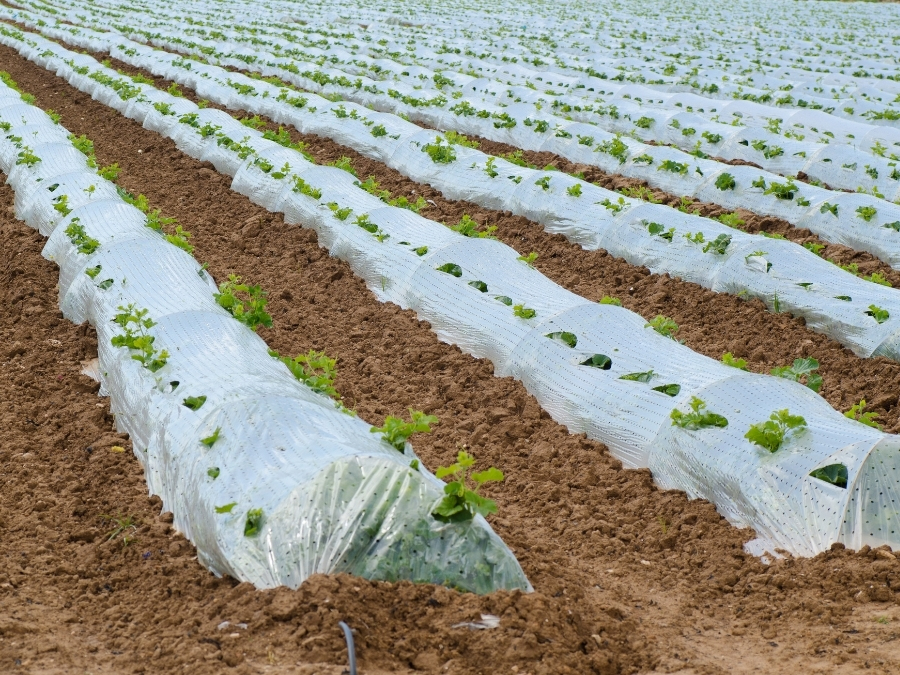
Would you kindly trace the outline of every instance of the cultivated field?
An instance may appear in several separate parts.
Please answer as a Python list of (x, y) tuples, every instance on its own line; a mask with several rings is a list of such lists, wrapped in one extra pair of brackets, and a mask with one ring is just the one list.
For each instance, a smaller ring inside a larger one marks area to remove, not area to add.
[(900, 96), (898, 10), (890, 4), (809, 2), (526, 4), (104, 2), (0, 3), (0, 171), (4, 172), (0, 372), (7, 440), (1, 446), (0, 671), (26, 673), (350, 673), (343, 621), (353, 632), (358, 673), (558, 674), (900, 672), (900, 529)]

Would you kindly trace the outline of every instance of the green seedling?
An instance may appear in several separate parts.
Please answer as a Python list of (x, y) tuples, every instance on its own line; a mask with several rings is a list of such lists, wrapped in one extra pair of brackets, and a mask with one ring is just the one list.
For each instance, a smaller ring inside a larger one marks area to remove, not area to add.
[(580, 365), (592, 367), (604, 370), (608, 370), (611, 368), (612, 362), (608, 356), (603, 354), (595, 354), (580, 363)]
[(428, 415), (423, 412), (408, 408), (411, 422), (405, 422), (402, 418), (387, 416), (382, 426), (369, 428), (371, 433), (380, 433), (383, 440), (400, 452), (404, 452), (407, 440), (411, 436), (416, 433), (431, 433), (431, 424), (438, 424), (437, 416)]
[(513, 312), (516, 317), (524, 319), (531, 319), (536, 316), (536, 312), (534, 309), (528, 308), (520, 304), (518, 304), (513, 306)]
[(240, 322), (255, 331), (261, 326), (272, 328), (272, 318), (265, 310), (267, 302), (266, 293), (258, 286), (243, 285), (239, 276), (232, 274), (227, 281), (220, 284), (218, 293), (214, 294), (215, 301)]
[[(456, 463), (448, 467), (438, 467), (435, 476), (440, 479), (448, 476), (454, 479), (444, 487), (445, 496), (432, 511), (432, 516), (442, 522), (462, 522), (471, 520), (477, 515), (485, 516), (497, 512), (497, 502), (479, 495), (478, 491), (485, 483), (502, 481), (505, 475), (493, 466), (482, 472), (469, 472), (476, 459), (462, 449), (458, 454)], [(470, 480), (474, 481), (474, 489), (469, 489), (466, 484)]]
[(531, 252), (525, 256), (518, 256), (517, 259), (518, 261), (522, 261), (530, 267), (534, 268), (534, 263), (539, 256), (536, 252)]
[(603, 296), (599, 302), (599, 304), (607, 305), (611, 305), (615, 306), (622, 307), (622, 303), (619, 298), (606, 295), (607, 296)]
[(882, 425), (875, 420), (880, 415), (875, 412), (864, 412), (867, 405), (865, 399), (861, 399), (858, 403), (853, 405), (848, 411), (844, 413), (845, 417), (855, 420), (867, 426), (875, 428), (879, 430), (883, 429)]
[(662, 315), (658, 315), (645, 324), (645, 328), (649, 327), (661, 335), (674, 340), (675, 336), (679, 329), (679, 325), (672, 319)]
[(462, 270), (460, 266), (452, 262), (448, 262), (436, 268), (437, 271), (443, 272), (451, 275), (458, 278), (462, 276)]
[(203, 406), (207, 399), (206, 395), (202, 395), (197, 397), (189, 396), (182, 400), (182, 405), (183, 405), (193, 411), (197, 411)]
[(831, 464), (813, 471), (808, 475), (841, 488), (846, 488), (848, 481), (848, 472), (847, 467), (843, 464)]
[(545, 337), (561, 342), (571, 348), (577, 347), (577, 336), (573, 333), (566, 331), (557, 331), (546, 334)]
[(769, 420), (752, 425), (745, 435), (747, 440), (773, 453), (777, 452), (782, 445), (787, 435), (793, 432), (798, 433), (807, 427), (806, 421), (802, 416), (790, 414), (788, 408), (771, 413)]
[(220, 437), (221, 431), (221, 427), (217, 427), (211, 435), (200, 440), (201, 443), (207, 447), (212, 447)]
[(791, 366), (786, 366), (773, 368), (770, 372), (771, 375), (787, 379), (804, 384), (809, 388), (818, 393), (821, 388), (823, 381), (822, 376), (815, 372), (819, 367), (819, 362), (813, 357), (795, 359)]
[(155, 337), (149, 334), (149, 329), (157, 324), (148, 316), (149, 310), (136, 308), (135, 303), (117, 307), (118, 312), (112, 320), (123, 329), (123, 333), (112, 337), (111, 344), (115, 347), (125, 347), (138, 353), (130, 355), (132, 359), (140, 362), (143, 367), (155, 373), (167, 364), (169, 355), (166, 350), (158, 351), (154, 345)]
[(701, 399), (693, 395), (689, 403), (690, 412), (686, 413), (674, 408), (669, 415), (672, 420), (672, 425), (689, 430), (697, 430), (705, 428), (714, 427), (722, 428), (727, 427), (728, 423), (727, 419), (723, 416), (706, 410), (706, 403)]
[(245, 537), (251, 537), (258, 534), (262, 524), (263, 516), (263, 508), (257, 508), (255, 509), (251, 509), (247, 512), (245, 521), (244, 534)]

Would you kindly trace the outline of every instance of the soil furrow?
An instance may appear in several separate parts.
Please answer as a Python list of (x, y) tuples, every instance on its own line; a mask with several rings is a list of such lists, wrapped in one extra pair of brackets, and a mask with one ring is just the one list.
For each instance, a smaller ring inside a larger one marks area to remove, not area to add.
[[(839, 546), (815, 559), (785, 560), (766, 566), (741, 551), (750, 533), (730, 527), (706, 501), (688, 501), (683, 493), (655, 489), (648, 471), (623, 471), (600, 444), (572, 435), (547, 417), (517, 381), (493, 377), (491, 366), (441, 342), (412, 313), (378, 303), (346, 265), (319, 248), (313, 232), (294, 227), (228, 189), (228, 179), (179, 152), (171, 142), (95, 102), (8, 49), (0, 48), (5, 68), (42, 107), (56, 110), (69, 130), (92, 138), (100, 164), (119, 163), (121, 184), (180, 221), (192, 234), (197, 256), (219, 280), (234, 272), (267, 289), (275, 327), (260, 334), (282, 354), (321, 349), (340, 360), (337, 387), (362, 418), (375, 423), (412, 405), (438, 416), (442, 421), (433, 434), (412, 439), (428, 467), (448, 463), (463, 444), (483, 462), (503, 468), (509, 479), (489, 493), (500, 503), (500, 514), (490, 521), (517, 554), (538, 592), (532, 595), (498, 593), (481, 599), (429, 586), (371, 583), (346, 577), (317, 577), (297, 591), (256, 592), (230, 581), (215, 581), (194, 562), (160, 574), (160, 593), (148, 592), (146, 574), (137, 563), (120, 565), (115, 589), (100, 612), (87, 597), (76, 613), (86, 630), (131, 671), (173, 672), (187, 666), (220, 673), (221, 662), (205, 663), (207, 650), (249, 672), (267, 672), (268, 663), (343, 663), (344, 653), (335, 624), (342, 617), (355, 627), (364, 663), (397, 672), (410, 667), (426, 672), (483, 673), (510, 672), (554, 673), (668, 671), (691, 667), (700, 672), (721, 672), (739, 662), (746, 673), (756, 667), (845, 663), (849, 673), (868, 665), (885, 673), (900, 665), (884, 643), (889, 627), (873, 618), (897, 612), (894, 589), (900, 585), (900, 566), (887, 550), (850, 552)], [(478, 631), (451, 628), (457, 622), (477, 619), (479, 611), (501, 615), (501, 629)], [(215, 630), (223, 620), (249, 623), (232, 642), (231, 629)], [(45, 588), (56, 588), (55, 572), (48, 567), (39, 580)], [(645, 273), (608, 291), (631, 284), (642, 298)], [(118, 455), (137, 477), (141, 474), (130, 454)]]
[[(406, 177), (378, 161), (367, 158), (351, 148), (320, 136), (302, 134), (292, 127), (288, 130), (294, 142), (302, 142), (318, 163), (326, 164), (347, 156), (361, 180), (373, 175), (381, 188), (389, 190), (395, 196), (422, 197), (430, 203), (421, 214), (433, 220), (454, 225), (466, 213), (482, 224), (497, 225), (496, 237), (524, 255), (535, 250), (539, 255), (535, 267), (556, 283), (595, 302), (608, 295), (619, 298), (624, 306), (650, 319), (661, 313), (674, 319), (682, 327), (677, 336), (695, 351), (719, 360), (726, 351), (747, 361), (749, 370), (767, 374), (773, 367), (788, 365), (796, 358), (812, 356), (818, 359), (825, 384), (820, 392), (832, 406), (843, 412), (863, 399), (888, 431), (900, 431), (900, 364), (885, 358), (861, 359), (832, 339), (807, 329), (804, 321), (786, 314), (771, 314), (759, 300), (745, 301), (735, 296), (710, 291), (698, 285), (664, 275), (651, 274), (647, 268), (632, 265), (601, 250), (588, 251), (558, 235), (548, 234), (540, 225), (521, 216), (484, 208), (469, 202), (445, 199), (436, 189)], [(154, 76), (111, 58), (112, 66), (132, 75)], [(544, 153), (531, 159), (541, 166), (561, 158)], [(618, 187), (633, 184), (625, 177), (607, 177)], [(153, 77), (157, 87), (165, 89), (173, 82)], [(226, 111), (237, 117), (252, 116), (244, 111)], [(268, 128), (276, 131), (279, 127), (263, 116)], [(198, 100), (191, 90), (183, 90), (187, 97)], [(900, 272), (889, 271), (896, 276), (900, 287)]]

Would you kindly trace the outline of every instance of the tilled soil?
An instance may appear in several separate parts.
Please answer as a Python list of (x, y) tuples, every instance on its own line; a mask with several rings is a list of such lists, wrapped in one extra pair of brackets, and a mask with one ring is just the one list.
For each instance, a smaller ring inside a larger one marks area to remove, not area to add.
[[(55, 308), (56, 267), (39, 257), (42, 238), (12, 218), (10, 188), (0, 190), (5, 313), (0, 314), (0, 387), (4, 393), (6, 434), (0, 447), (2, 554), (8, 562), (0, 572), (0, 668), (12, 672), (247, 672), (338, 673), (347, 656), (336, 621), (343, 619), (356, 629), (362, 672), (494, 673), (741, 672), (761, 671), (897, 672), (900, 564), (887, 549), (850, 552), (838, 547), (813, 559), (780, 560), (767, 567), (741, 550), (753, 533), (731, 527), (707, 503), (654, 487), (648, 471), (627, 471), (598, 443), (571, 434), (547, 417), (517, 381), (493, 377), (492, 366), (439, 341), (411, 312), (377, 302), (346, 265), (318, 247), (314, 232), (291, 226), (228, 189), (228, 179), (179, 152), (172, 143), (79, 93), (51, 74), (0, 47), (0, 63), (41, 106), (60, 112), (65, 128), (93, 139), (99, 163), (121, 165), (119, 183), (192, 231), (197, 256), (220, 279), (234, 272), (268, 290), (275, 326), (260, 333), (273, 348), (292, 354), (320, 348), (339, 360), (338, 389), (363, 420), (376, 423), (413, 405), (441, 418), (433, 434), (413, 437), (417, 451), (429, 467), (448, 463), (463, 444), (485, 464), (499, 466), (509, 478), (489, 492), (501, 509), (490, 522), (518, 556), (537, 592), (467, 596), (438, 587), (370, 582), (341, 575), (309, 579), (298, 591), (263, 591), (206, 573), (147, 490), (126, 438), (114, 432), (106, 403), (79, 369), (96, 351), (92, 330), (67, 323)], [(584, 294), (619, 294), (625, 304), (642, 302), (662, 279), (666, 313), (712, 304), (702, 329), (685, 324), (680, 337), (702, 336), (720, 352), (730, 347), (716, 332), (746, 340), (714, 302), (721, 297), (600, 255), (583, 266), (614, 270), (603, 288), (571, 283)], [(792, 320), (738, 301), (737, 307), (754, 315), (746, 324), (783, 322), (785, 331), (759, 329), (760, 362), (801, 334), (815, 346), (833, 345)], [(835, 359), (882, 365), (869, 373), (870, 396), (896, 384), (895, 364), (881, 360), (865, 362), (834, 346)], [(482, 612), (501, 616), (500, 628), (478, 631), (452, 626), (477, 619)], [(518, 228), (533, 251), (543, 232), (528, 221), (501, 225), (499, 231)], [(544, 260), (590, 255), (554, 238)], [(832, 390), (845, 387), (845, 368), (824, 372)], [(346, 152), (362, 176), (379, 170)], [(337, 150), (318, 138), (309, 146), (314, 155)], [(548, 265), (545, 274), (572, 275), (572, 267)], [(386, 173), (383, 187), (400, 192)]]

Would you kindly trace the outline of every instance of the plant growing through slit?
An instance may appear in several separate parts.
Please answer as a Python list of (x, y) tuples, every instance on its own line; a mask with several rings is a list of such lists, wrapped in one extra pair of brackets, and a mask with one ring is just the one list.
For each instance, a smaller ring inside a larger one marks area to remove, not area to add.
[(533, 309), (525, 307), (523, 304), (517, 304), (513, 306), (513, 312), (516, 317), (524, 319), (533, 319), (536, 315), (536, 311)]
[(474, 238), (497, 239), (493, 234), (497, 228), (495, 225), (483, 226), (473, 219), (467, 214), (463, 214), (462, 218), (457, 224), (449, 226), (451, 230), (460, 234), (466, 237)]
[(888, 310), (883, 309), (873, 304), (870, 304), (865, 314), (875, 319), (877, 323), (881, 324), (888, 320), (890, 317)]
[(692, 396), (689, 402), (690, 411), (686, 413), (681, 411), (676, 408), (671, 411), (670, 418), (672, 421), (672, 426), (676, 426), (689, 430), (699, 430), (705, 428), (715, 427), (722, 428), (727, 427), (729, 421), (723, 416), (708, 410), (705, 402), (696, 396)]
[(524, 256), (518, 256), (517, 260), (525, 263), (530, 267), (534, 268), (534, 263), (539, 256), (540, 255), (533, 251), (528, 254)]
[(220, 284), (218, 293), (214, 294), (215, 301), (239, 321), (254, 331), (260, 326), (272, 327), (272, 318), (265, 310), (267, 302), (266, 293), (257, 285), (252, 286), (241, 283), (241, 277), (231, 274), (228, 280)]
[(577, 346), (577, 336), (573, 333), (566, 331), (555, 331), (545, 335), (545, 337), (561, 342), (572, 349)]
[(722, 357), (721, 361), (724, 365), (747, 371), (748, 369), (748, 362), (744, 359), (734, 357), (731, 352), (726, 352)]
[(244, 537), (251, 537), (257, 535), (261, 527), (263, 518), (263, 508), (249, 509), (245, 517)]
[(382, 439), (402, 454), (405, 450), (405, 446), (409, 437), (416, 433), (430, 433), (432, 424), (438, 424), (438, 418), (432, 415), (428, 415), (423, 412), (409, 408), (410, 422), (405, 422), (402, 418), (390, 416), (386, 417), (381, 427), (371, 426), (370, 433), (381, 433)]
[(815, 372), (819, 367), (819, 362), (814, 357), (796, 358), (791, 366), (786, 366), (773, 368), (770, 372), (771, 375), (799, 382), (816, 392), (820, 391), (823, 381), (822, 376)]
[(672, 227), (665, 231), (664, 225), (654, 222), (647, 223), (648, 231), (651, 236), (658, 236), (663, 239), (670, 242), (672, 241), (675, 233), (675, 228)]
[(203, 406), (207, 399), (207, 395), (203, 395), (199, 396), (189, 396), (182, 400), (182, 405), (183, 405), (193, 411), (197, 411)]
[(832, 464), (813, 470), (809, 475), (814, 478), (821, 480), (841, 488), (846, 488), (848, 483), (848, 472), (847, 467), (843, 464)]
[(302, 354), (292, 358), (287, 356), (283, 357), (276, 351), (269, 349), (269, 355), (285, 364), (295, 378), (314, 391), (330, 398), (340, 403), (341, 397), (334, 386), (337, 373), (336, 368), (336, 359), (329, 358), (326, 353), (314, 350), (310, 350), (307, 354)]
[(645, 328), (649, 327), (661, 335), (674, 340), (675, 336), (679, 329), (679, 325), (675, 321), (668, 317), (662, 315), (658, 315), (645, 324)]
[(456, 160), (456, 154), (451, 144), (443, 145), (444, 139), (438, 136), (433, 144), (427, 144), (422, 147), (423, 152), (429, 155), (434, 163), (449, 164)]
[(137, 353), (132, 353), (131, 358), (141, 363), (143, 367), (154, 373), (164, 367), (170, 355), (166, 350), (158, 350), (154, 345), (155, 337), (149, 334), (149, 329), (157, 324), (148, 316), (149, 310), (145, 309), (138, 309), (133, 302), (126, 306), (117, 306), (118, 312), (112, 320), (122, 329), (122, 333), (112, 337), (111, 344), (115, 347), (125, 347)]
[(747, 440), (773, 453), (777, 452), (783, 444), (787, 436), (799, 433), (807, 426), (806, 420), (800, 415), (790, 415), (788, 408), (772, 412), (769, 419), (752, 425), (745, 435)]
[(865, 399), (861, 399), (858, 403), (853, 405), (848, 411), (844, 413), (845, 417), (855, 420), (867, 426), (875, 428), (879, 430), (883, 429), (882, 425), (875, 420), (880, 415), (875, 412), (864, 412), (867, 405)]
[(87, 234), (78, 217), (74, 217), (66, 228), (65, 233), (72, 244), (80, 254), (89, 255), (95, 252), (100, 246), (100, 242)]
[[(444, 487), (445, 497), (436, 505), (431, 516), (442, 522), (460, 522), (469, 521), (479, 514), (483, 516), (497, 512), (496, 502), (478, 494), (478, 490), (487, 482), (501, 482), (505, 475), (497, 468), (491, 467), (481, 472), (469, 472), (475, 463), (475, 457), (460, 449), (456, 462), (448, 467), (439, 466), (435, 474), (438, 479), (449, 477), (454, 479)], [(468, 480), (474, 481), (474, 489), (467, 488)]]

